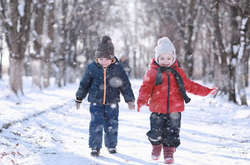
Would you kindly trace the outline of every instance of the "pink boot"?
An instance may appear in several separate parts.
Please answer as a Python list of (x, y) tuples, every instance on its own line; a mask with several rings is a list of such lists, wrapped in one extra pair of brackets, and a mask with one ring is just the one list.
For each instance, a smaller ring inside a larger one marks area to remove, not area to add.
[(174, 163), (174, 159), (173, 155), (176, 150), (176, 148), (174, 147), (163, 147), (164, 153), (164, 158), (165, 164), (170, 164)]
[(152, 160), (158, 160), (160, 156), (162, 148), (162, 144), (158, 145), (152, 145)]

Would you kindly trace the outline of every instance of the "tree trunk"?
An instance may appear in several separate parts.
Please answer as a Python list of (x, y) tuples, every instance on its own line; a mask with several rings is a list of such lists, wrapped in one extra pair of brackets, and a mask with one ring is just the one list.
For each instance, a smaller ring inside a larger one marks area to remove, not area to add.
[(0, 54), (0, 79), (2, 79), (2, 51)]
[[(229, 80), (230, 78), (229, 85), (229, 101), (234, 101), (232, 102), (237, 103), (236, 98), (236, 92), (235, 88), (236, 82), (235, 76), (236, 78), (236, 67), (235, 65), (236, 59), (237, 58), (233, 57), (230, 62), (229, 67)], [(232, 56), (234, 56), (233, 54)]]
[(48, 88), (50, 84), (50, 76), (51, 68), (51, 64), (49, 60), (48, 61), (46, 57), (44, 58), (46, 58), (44, 62), (43, 63), (43, 73), (42, 71), (43, 77), (43, 86), (44, 88)]
[(246, 82), (247, 75), (244, 74), (246, 65), (244, 64), (246, 59), (247, 59), (246, 48), (246, 28), (247, 22), (249, 18), (245, 17), (243, 17), (241, 22), (241, 26), (240, 33), (241, 34), (240, 41), (240, 48), (238, 53), (238, 57), (237, 74), (237, 80), (238, 80), (237, 84), (238, 92), (240, 97), (241, 105), (247, 105), (246, 87), (245, 81)]
[[(246, 80), (245, 85), (246, 83), (246, 87), (249, 87), (249, 81), (250, 77), (249, 68), (249, 64), (250, 50), (250, 45), (249, 47), (250, 44), (249, 44), (247, 49), (246, 52), (246, 57), (247, 55), (246, 60), (244, 64), (245, 66), (245, 72), (244, 73), (246, 76), (247, 77)], [(250, 36), (249, 39), (250, 41)]]
[(133, 53), (133, 66), (134, 70), (133, 68), (134, 72), (134, 78), (139, 78), (137, 76), (137, 72), (138, 68), (136, 58), (136, 51), (134, 48)]
[(22, 77), (23, 73), (23, 59), (10, 58), (10, 66), (13, 66), (9, 68), (9, 77), (10, 87), (13, 92), (18, 96), (21, 94), (23, 95), (24, 94), (23, 89)]
[[(77, 29), (77, 25), (76, 20), (77, 22), (77, 18), (74, 14), (70, 20), (68, 28), (69, 38), (68, 48), (69, 47), (68, 53), (67, 64), (66, 74), (68, 79), (66, 80), (70, 83), (75, 83), (78, 74), (77, 65), (77, 44), (78, 36), (79, 32), (75, 29)], [(74, 1), (73, 8), (76, 8), (78, 4), (78, 2), (76, 1)], [(92, 43), (91, 45), (93, 45)], [(73, 73), (75, 74), (72, 74)]]
[(216, 43), (219, 54), (217, 58), (215, 58), (215, 62), (219, 64), (220, 65), (219, 69), (220, 71), (220, 75), (218, 75), (220, 80), (218, 83), (219, 87), (222, 91), (224, 94), (228, 93), (229, 87), (228, 89), (229, 83), (229, 70), (227, 64), (227, 54), (225, 50), (225, 47), (223, 43), (223, 39), (220, 27), (219, 14), (219, 0), (214, 0), (214, 5), (215, 3), (214, 10), (213, 20), (214, 26), (214, 36), (216, 40)]
[(19, 4), (17, 0), (14, 0), (9, 2), (10, 8), (10, 17), (11, 25), (7, 24), (5, 24), (5, 28), (6, 28), (8, 32), (6, 35), (6, 39), (10, 54), (10, 87), (13, 92), (18, 96), (21, 92), (23, 95), (22, 71), (23, 73), (23, 61), (27, 43), (28, 43), (29, 36), (30, 18), (31, 14), (30, 12), (32, 0), (26, 0), (25, 2), (25, 6), (23, 11), (22, 12), (20, 8), (18, 11), (18, 6)]
[(63, 0), (62, 3), (62, 14), (64, 17), (62, 19), (62, 23), (60, 29), (59, 27), (60, 31), (59, 34), (61, 35), (62, 39), (59, 50), (59, 53), (56, 62), (56, 66), (58, 67), (57, 80), (56, 80), (58, 87), (61, 87), (66, 85), (66, 53), (67, 48), (66, 47), (68, 46), (67, 41), (68, 37), (67, 39), (68, 34), (66, 20), (68, 8), (68, 4), (66, 0)]
[(2, 65), (3, 51), (3, 39), (1, 34), (0, 39), (0, 79), (2, 79)]
[(230, 17), (231, 21), (230, 23), (231, 25), (231, 45), (231, 53), (229, 67), (229, 79), (230, 77), (229, 86), (229, 101), (234, 101), (232, 102), (237, 103), (236, 98), (236, 88), (235, 90), (236, 84), (236, 74), (237, 56), (236, 47), (238, 46), (239, 38), (240, 38), (239, 33), (237, 19), (237, 10), (235, 7), (231, 6), (230, 8), (231, 18)]
[(193, 74), (193, 62), (194, 64), (193, 57), (193, 51), (191, 47), (191, 43), (186, 43), (184, 47), (185, 47), (185, 51), (184, 62), (185, 60), (184, 64), (186, 71), (186, 72), (188, 76), (189, 77), (191, 78)]
[(44, 18), (45, 2), (47, 1), (43, 0), (39, 0), (34, 7), (35, 13), (34, 22), (35, 20), (34, 25), (35, 31), (37, 35), (35, 36), (34, 45), (35, 54), (34, 55), (34, 63), (32, 60), (32, 83), (33, 85), (38, 87), (38, 88), (42, 89), (41, 80), (42, 80), (41, 67), (41, 59), (43, 55), (42, 54), (42, 46), (43, 46), (42, 42), (43, 26)]
[(50, 83), (50, 79), (51, 65), (51, 61), (50, 59), (51, 57), (54, 53), (54, 20), (55, 22), (54, 12), (55, 6), (53, 2), (52, 2), (47, 5), (48, 12), (48, 18), (46, 24), (47, 22), (47, 28), (48, 42), (45, 47), (44, 49), (43, 64), (43, 87), (45, 88), (49, 87)]
[(63, 59), (59, 60), (56, 62), (56, 65), (58, 69), (58, 71), (56, 75), (56, 83), (58, 87), (63, 87), (61, 86), (65, 85), (64, 79), (65, 73), (64, 75), (65, 71), (64, 73), (65, 67), (65, 60)]
[(194, 27), (195, 22), (197, 19), (198, 8), (197, 7), (197, 2), (196, 0), (192, 0), (187, 3), (188, 7), (186, 12), (187, 14), (187, 21), (185, 22), (184, 37), (184, 49), (185, 53), (184, 60), (184, 66), (186, 70), (187, 75), (191, 78), (193, 75), (194, 60), (193, 57), (194, 50), (194, 45), (193, 40), (195, 35), (194, 30), (195, 25)]
[(246, 7), (244, 9), (245, 12), (244, 13), (245, 16), (248, 16), (248, 20), (246, 24), (246, 28), (245, 30), (246, 36), (245, 34), (246, 38), (246, 41), (248, 41), (246, 44), (246, 48), (244, 57), (242, 57), (246, 59), (245, 60), (243, 64), (245, 65), (244, 68), (245, 69), (244, 73), (246, 77), (245, 82), (245, 86), (248, 87), (249, 85), (249, 80), (250, 76), (249, 71), (249, 65), (250, 49), (250, 18), (249, 20), (250, 12), (250, 2), (249, 0), (244, 2), (246, 3), (242, 6)]
[(32, 78), (32, 85), (35, 85), (33, 86), (40, 88), (38, 89), (42, 89), (41, 82), (42, 75), (42, 71), (41, 67), (42, 69), (41, 65), (42, 67), (42, 62), (39, 58), (35, 59), (33, 58), (31, 62)]

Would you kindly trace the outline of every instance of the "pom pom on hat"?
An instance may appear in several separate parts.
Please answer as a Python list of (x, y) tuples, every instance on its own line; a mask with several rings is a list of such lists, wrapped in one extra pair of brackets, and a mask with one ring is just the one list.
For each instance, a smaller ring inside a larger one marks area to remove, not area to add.
[(102, 43), (99, 43), (98, 47), (95, 54), (96, 56), (96, 58), (107, 58), (111, 59), (114, 58), (114, 48), (111, 38), (108, 36), (103, 36), (101, 42)]
[(155, 60), (158, 61), (158, 57), (162, 54), (169, 54), (171, 53), (174, 58), (174, 62), (176, 59), (176, 51), (175, 47), (171, 41), (170, 41), (168, 37), (163, 37), (159, 39), (158, 38), (157, 46), (155, 48)]

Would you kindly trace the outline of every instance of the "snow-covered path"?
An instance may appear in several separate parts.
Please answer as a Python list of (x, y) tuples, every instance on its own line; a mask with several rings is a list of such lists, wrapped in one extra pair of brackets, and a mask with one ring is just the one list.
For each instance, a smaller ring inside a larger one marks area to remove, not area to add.
[[(11, 165), (15, 164), (24, 165), (87, 165), (96, 164), (119, 165), (149, 165), (162, 164), (163, 159), (157, 162), (150, 161), (151, 146), (145, 135), (149, 128), (149, 113), (146, 107), (142, 108), (141, 112), (129, 111), (124, 101), (120, 103), (118, 153), (112, 155), (108, 153), (103, 145), (100, 158), (95, 159), (90, 156), (90, 151), (88, 147), (88, 127), (90, 115), (88, 111), (89, 105), (85, 100), (79, 111), (75, 109), (73, 102), (70, 102), (66, 105), (34, 117), (29, 120), (18, 123), (0, 133), (0, 165)], [(216, 99), (208, 97), (204, 98), (195, 96), (191, 96), (192, 102), (186, 106), (186, 111), (182, 113), (181, 144), (175, 155), (176, 164), (181, 165), (219, 165), (223, 164), (232, 165), (246, 165), (250, 164), (250, 134), (249, 125), (250, 112), (245, 108), (241, 108), (222, 101), (221, 98)], [(140, 81), (133, 81), (133, 87), (136, 95), (138, 95), (138, 90)], [(69, 97), (73, 97), (75, 89), (72, 89), (72, 93), (69, 93)]]

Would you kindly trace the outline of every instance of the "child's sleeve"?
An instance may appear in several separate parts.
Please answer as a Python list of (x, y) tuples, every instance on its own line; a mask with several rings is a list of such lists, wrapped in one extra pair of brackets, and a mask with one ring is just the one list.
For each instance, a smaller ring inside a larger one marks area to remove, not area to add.
[[(139, 95), (137, 101), (139, 103), (142, 105), (147, 105), (148, 103), (148, 101), (151, 95), (155, 82), (156, 75), (156, 71), (155, 73), (151, 70), (149, 70), (149, 72), (148, 70), (144, 76), (143, 82), (139, 90)], [(153, 76), (154, 74), (155, 76)]]
[(79, 87), (76, 93), (76, 99), (80, 101), (85, 98), (88, 93), (91, 83), (92, 80), (90, 67), (88, 66), (84, 74), (84, 75), (81, 80), (80, 83)]
[(201, 85), (189, 79), (186, 75), (183, 69), (180, 68), (179, 71), (180, 74), (183, 79), (186, 91), (193, 94), (202, 96), (206, 96), (213, 90), (209, 88)]
[(134, 102), (135, 100), (134, 94), (132, 88), (131, 89), (131, 84), (128, 77), (126, 73), (122, 67), (120, 67), (120, 72), (122, 79), (122, 84), (120, 88), (120, 90), (124, 98), (125, 102)]

